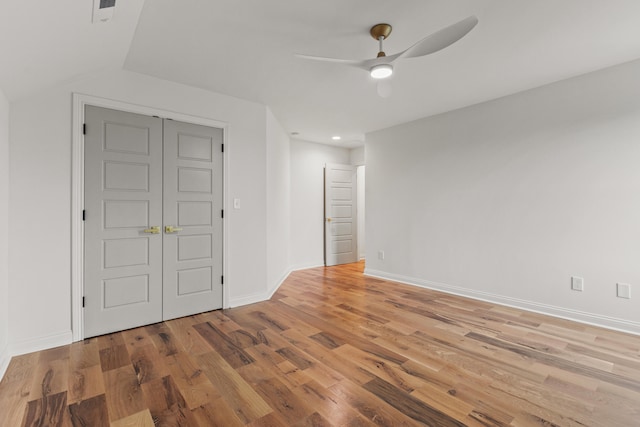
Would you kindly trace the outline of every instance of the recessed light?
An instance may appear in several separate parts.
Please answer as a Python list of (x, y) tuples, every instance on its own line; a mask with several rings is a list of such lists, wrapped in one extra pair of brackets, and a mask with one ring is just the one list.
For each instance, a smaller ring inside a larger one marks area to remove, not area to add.
[(332, 140), (338, 141), (336, 140), (341, 140), (341, 137), (339, 136), (334, 136), (333, 135)]

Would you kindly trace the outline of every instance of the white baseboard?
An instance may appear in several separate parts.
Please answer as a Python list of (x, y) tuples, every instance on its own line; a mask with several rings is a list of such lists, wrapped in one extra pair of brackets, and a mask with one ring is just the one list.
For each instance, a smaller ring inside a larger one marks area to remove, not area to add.
[(419, 287), (498, 304), (523, 310), (565, 319), (577, 322), (633, 334), (640, 335), (640, 323), (561, 307), (524, 300), (470, 289), (427, 280), (414, 278), (387, 272), (369, 269), (365, 269), (364, 275), (398, 282)]
[(266, 292), (258, 293), (239, 297), (235, 298), (231, 298), (229, 302), (229, 307), (231, 308), (243, 306), (260, 302), (265, 301), (267, 296)]
[(3, 378), (12, 357), (33, 352), (44, 350), (72, 343), (72, 333), (70, 330), (61, 333), (45, 336), (22, 340), (6, 345), (4, 349), (0, 350), (0, 380)]
[(278, 282), (273, 286), (271, 290), (267, 292), (267, 300), (271, 299), (272, 297), (286, 280), (288, 278), (292, 271), (293, 270), (289, 269), (283, 274)]
[(265, 301), (270, 299), (280, 287), (289, 276), (293, 270), (289, 269), (283, 274), (281, 278), (277, 283), (264, 293), (258, 293), (236, 298), (230, 299), (230, 307), (238, 307)]
[(325, 266), (324, 261), (325, 260), (319, 260), (321, 261), (317, 261), (309, 263), (298, 264), (291, 267), (290, 270), (291, 272), (296, 271), (314, 268), (323, 267)]
[(11, 357), (9, 353), (9, 346), (5, 344), (4, 348), (0, 349), (0, 380), (1, 382), (7, 369), (10, 361)]
[(11, 343), (9, 347), (11, 356), (15, 356), (56, 347), (73, 343), (72, 330), (61, 332), (61, 333), (18, 341)]

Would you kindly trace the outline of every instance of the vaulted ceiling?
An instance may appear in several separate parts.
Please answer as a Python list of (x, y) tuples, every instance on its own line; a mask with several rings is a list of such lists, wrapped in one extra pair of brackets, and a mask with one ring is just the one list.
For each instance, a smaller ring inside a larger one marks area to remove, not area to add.
[[(54, 2), (27, 0), (3, 0), (0, 15), (0, 87), (12, 102), (52, 86), (88, 76), (105, 69), (125, 69), (268, 105), (288, 132), (299, 132), (299, 138), (330, 144), (332, 135), (341, 135), (346, 146), (357, 145), (367, 132), (514, 93), (640, 57), (640, 0), (408, 0), (392, 1), (370, 0), (117, 0), (114, 18), (107, 23), (91, 23), (92, 1), (60, 0)], [(365, 71), (338, 64), (309, 61), (295, 57), (295, 53), (353, 59), (372, 58), (377, 52), (377, 44), (368, 33), (370, 26), (385, 21), (393, 26), (392, 36), (384, 43), (388, 54), (403, 50), (425, 36), (470, 15), (476, 15), (480, 22), (472, 32), (451, 47), (426, 57), (408, 59), (398, 64), (391, 79), (392, 95), (386, 99), (377, 95), (376, 84)]]

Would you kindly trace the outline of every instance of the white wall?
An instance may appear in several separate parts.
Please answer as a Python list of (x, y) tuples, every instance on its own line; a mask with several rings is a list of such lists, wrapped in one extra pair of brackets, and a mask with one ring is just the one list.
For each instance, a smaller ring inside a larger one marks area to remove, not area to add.
[[(432, 287), (640, 333), (640, 166), (640, 60), (486, 103), (366, 135), (367, 167), (367, 272)], [(616, 298), (616, 282), (631, 283), (633, 300)], [(584, 277), (584, 293), (570, 290), (571, 275)], [(377, 250), (385, 250), (385, 261), (378, 260)]]
[(267, 246), (266, 250), (267, 256), (267, 284), (269, 288), (269, 293), (273, 292), (279, 286), (289, 273), (290, 211), (290, 142), (287, 134), (271, 111), (267, 108), (266, 126), (267, 150), (266, 158), (267, 164)]
[(350, 164), (350, 153), (348, 149), (324, 145), (298, 140), (291, 140), (291, 187), (290, 264), (294, 270), (314, 266), (324, 265), (324, 164), (329, 163)]
[(8, 239), (9, 231), (9, 103), (2, 91), (0, 91), (0, 236), (4, 236), (0, 241), (0, 380), (9, 362), (9, 350), (8, 346), (9, 338), (9, 305), (8, 301), (9, 295), (9, 243)]
[(365, 165), (365, 148), (363, 145), (362, 147), (354, 148), (350, 150), (350, 164), (356, 166), (361, 166)]
[(70, 305), (70, 235), (71, 139), (72, 91), (81, 93), (229, 123), (225, 152), (227, 160), (227, 202), (235, 197), (242, 198), (242, 209), (236, 211), (226, 206), (227, 248), (225, 287), (230, 295), (230, 303), (235, 306), (246, 298), (267, 290), (266, 275), (266, 108), (261, 105), (125, 71), (116, 70), (41, 93), (36, 96), (12, 104), (10, 127), (10, 227), (9, 238), (11, 242), (9, 282), (10, 303), (9, 314), (11, 347), (16, 354), (70, 341), (71, 310)]

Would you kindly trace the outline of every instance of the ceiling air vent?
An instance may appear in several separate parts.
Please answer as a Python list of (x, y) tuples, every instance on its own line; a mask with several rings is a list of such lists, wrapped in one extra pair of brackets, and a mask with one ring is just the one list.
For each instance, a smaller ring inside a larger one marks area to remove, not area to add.
[(110, 20), (113, 16), (115, 5), (116, 0), (93, 0), (93, 23), (100, 22), (105, 22)]

